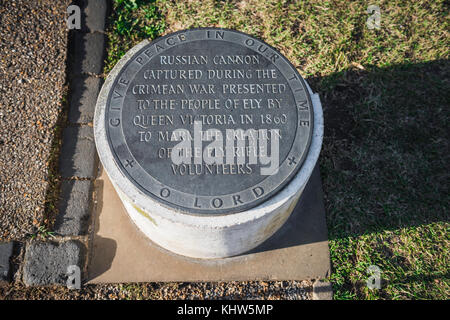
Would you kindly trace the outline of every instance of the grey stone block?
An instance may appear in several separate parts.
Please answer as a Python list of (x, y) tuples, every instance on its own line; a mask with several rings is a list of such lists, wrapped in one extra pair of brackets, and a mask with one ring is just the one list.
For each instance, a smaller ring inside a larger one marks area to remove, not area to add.
[(13, 242), (8, 242), (6, 243), (0, 243), (0, 282), (3, 281), (9, 281), (10, 279), (10, 259), (13, 253)]
[(100, 90), (102, 79), (90, 76), (83, 76), (72, 79), (71, 84), (71, 89), (72, 89), (70, 106), (69, 113), (69, 122), (73, 123), (82, 124), (91, 123), (93, 120), (95, 107), (98, 94)]
[(72, 180), (68, 181), (63, 181), (62, 186), (61, 197), (59, 207), (59, 214), (56, 218), (54, 231), (58, 234), (64, 236), (70, 236), (85, 235), (88, 230), (88, 225), (92, 207), (92, 199), (91, 195), (92, 191), (92, 181), (88, 180)]
[(313, 287), (313, 300), (331, 300), (333, 299), (332, 286), (330, 282), (318, 280), (314, 282)]
[(108, 10), (108, 0), (79, 0), (78, 2), (80, 7), (82, 16), (81, 19), (81, 27), (82, 31), (89, 32), (93, 32), (97, 31), (104, 32), (105, 30), (105, 23)]
[(35, 241), (28, 245), (26, 250), (23, 274), (24, 281), (27, 286), (40, 285), (52, 285), (56, 284), (65, 285), (67, 281), (67, 268), (72, 265), (78, 266), (82, 270), (83, 257), (84, 251), (82, 244), (76, 241), (68, 241), (60, 244), (48, 242), (41, 242)]
[(80, 178), (95, 178), (97, 159), (92, 128), (88, 126), (84, 126), (82, 127), (67, 127), (63, 132), (63, 143), (60, 158), (59, 160), (60, 172), (63, 178), (79, 177)]
[(74, 32), (72, 38), (72, 43), (70, 53), (72, 57), (72, 70), (74, 74), (101, 74), (103, 69), (104, 49), (105, 40), (103, 34), (99, 33), (92, 33)]

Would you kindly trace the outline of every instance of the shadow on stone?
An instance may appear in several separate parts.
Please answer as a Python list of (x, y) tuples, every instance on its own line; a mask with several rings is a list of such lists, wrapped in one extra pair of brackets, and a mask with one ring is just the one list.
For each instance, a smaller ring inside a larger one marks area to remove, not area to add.
[(106, 18), (109, 14), (110, 0), (74, 0), (73, 4), (80, 6), (81, 16), (81, 30), (84, 32), (105, 32), (105, 24)]
[[(92, 279), (97, 277), (105, 272), (110, 269), (112, 263), (116, 254), (117, 244), (115, 240), (108, 238), (102, 237), (97, 235), (100, 225), (99, 215), (102, 211), (103, 205), (103, 189), (104, 182), (99, 179), (95, 179), (95, 195), (96, 203), (92, 214), (94, 215), (93, 228), (93, 233), (92, 237), (95, 237), (95, 241), (91, 241), (91, 246), (92, 244), (90, 259), (97, 259), (103, 262), (95, 265), (102, 266), (99, 268), (88, 268), (88, 279)], [(95, 257), (93, 254), (95, 251)]]
[(77, 77), (74, 77), (71, 82), (71, 94), (68, 118), (69, 122), (75, 124), (88, 124), (93, 122), (96, 100), (102, 84), (102, 79), (97, 77), (89, 76), (81, 76)]
[(61, 198), (59, 204), (59, 213), (55, 220), (54, 230), (58, 235), (67, 236), (78, 236), (87, 234), (90, 218), (92, 214), (92, 181), (88, 180), (67, 180), (62, 182)]
[(300, 198), (291, 215), (283, 226), (273, 235), (263, 243), (254, 249), (245, 254), (249, 254), (295, 246), (323, 241), (327, 241), (327, 233), (323, 201), (323, 195), (320, 178), (319, 170), (318, 166), (316, 166)]
[(68, 127), (63, 130), (61, 154), (59, 161), (60, 173), (63, 178), (71, 178), (75, 177), (80, 178), (95, 178), (97, 163), (98, 162), (96, 153), (92, 127), (88, 126), (84, 126), (82, 127)]
[[(94, 245), (95, 247), (91, 249), (96, 252), (95, 259), (98, 259), (102, 261), (102, 263), (96, 265), (101, 265), (103, 269), (97, 268), (90, 268), (88, 271), (88, 280), (95, 278), (102, 274), (110, 269), (113, 261), (116, 254), (117, 244), (115, 240), (98, 236), (96, 236), (96, 240)], [(99, 247), (102, 250), (98, 250)]]

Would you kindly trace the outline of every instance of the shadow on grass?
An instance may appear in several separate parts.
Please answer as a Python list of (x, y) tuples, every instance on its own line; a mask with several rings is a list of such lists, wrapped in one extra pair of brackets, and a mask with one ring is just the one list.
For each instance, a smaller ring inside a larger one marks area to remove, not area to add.
[(327, 76), (307, 79), (314, 91), (319, 92), (324, 110), (325, 134), (320, 164), (325, 200), (329, 238), (333, 239), (426, 224), (439, 221), (449, 221), (448, 207), (449, 199), (449, 119), (450, 87), (449, 78), (450, 64), (448, 60), (439, 60), (424, 63), (396, 65), (383, 68), (371, 67), (365, 69), (361, 66)]

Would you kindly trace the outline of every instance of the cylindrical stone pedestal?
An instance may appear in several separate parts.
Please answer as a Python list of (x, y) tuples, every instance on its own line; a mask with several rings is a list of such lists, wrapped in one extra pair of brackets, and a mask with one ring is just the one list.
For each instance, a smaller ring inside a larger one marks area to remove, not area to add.
[[(128, 128), (117, 129), (125, 122), (126, 112), (135, 112), (137, 105), (114, 103), (115, 96), (119, 100), (128, 94), (133, 94), (133, 81), (139, 77), (132, 74), (132, 66), (136, 65), (136, 70), (150, 62), (153, 55), (158, 55), (158, 43), (167, 53), (176, 42), (186, 45), (191, 41), (207, 40), (213, 35), (223, 41), (228, 38), (231, 43), (241, 43), (249, 50), (257, 50), (265, 43), (251, 37), (234, 31), (209, 28), (182, 31), (165, 37), (152, 43), (144, 41), (129, 51), (118, 63), (108, 76), (99, 95), (95, 112), (94, 129), (96, 143), (99, 156), (105, 170), (118, 193), (128, 214), (139, 230), (155, 243), (166, 249), (181, 255), (198, 258), (222, 258), (241, 254), (254, 248), (263, 242), (276, 232), (289, 217), (310, 177), (318, 159), (321, 148), (323, 135), (323, 118), (321, 105), (318, 95), (314, 94), (303, 79), (299, 83), (303, 85), (303, 95), (309, 98), (310, 107), (299, 108), (295, 115), (308, 111), (313, 122), (307, 125), (312, 127), (308, 144), (300, 151), (303, 153), (301, 165), (278, 190), (256, 205), (238, 210), (226, 209), (226, 199), (213, 202), (213, 206), (220, 204), (224, 208), (218, 212), (196, 211), (197, 197), (193, 207), (184, 209), (182, 200), (173, 206), (165, 200), (166, 196), (174, 194), (173, 188), (161, 186), (158, 194), (149, 196), (151, 186), (143, 187), (143, 183), (136, 183), (144, 173), (139, 174), (133, 171), (145, 166), (135, 157), (123, 157), (119, 154), (126, 146), (122, 143), (111, 142), (111, 136), (122, 134), (126, 135)], [(295, 69), (273, 48), (266, 46), (275, 54), (279, 55), (272, 68), (268, 62), (263, 67), (280, 73), (279, 78), (284, 74), (283, 82), (295, 89), (295, 85), (290, 82), (287, 73)], [(287, 157), (280, 165), (280, 172), (284, 173), (283, 168), (296, 163), (293, 158), (288, 162)], [(147, 144), (143, 143), (142, 147), (151, 149), (151, 141)], [(255, 54), (253, 58), (256, 63), (262, 64)], [(292, 99), (297, 99), (296, 93), (292, 93)], [(269, 94), (267, 100), (277, 95)], [(119, 84), (124, 86), (123, 92)], [(237, 197), (229, 199), (241, 200)]]

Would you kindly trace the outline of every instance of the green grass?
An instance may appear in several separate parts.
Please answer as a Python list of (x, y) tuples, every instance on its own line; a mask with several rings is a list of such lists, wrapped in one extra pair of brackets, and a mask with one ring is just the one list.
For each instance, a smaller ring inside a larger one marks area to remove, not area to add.
[[(158, 36), (185, 28), (214, 26), (236, 29), (258, 37), (279, 49), (299, 70), (321, 97), (323, 103), (326, 128), (320, 166), (324, 189), (332, 266), (331, 279), (336, 299), (448, 299), (450, 291), (449, 268), (449, 160), (448, 107), (450, 102), (448, 8), (444, 1), (375, 1), (381, 8), (381, 30), (369, 30), (366, 26), (368, 1), (273, 1), (269, 0), (217, 1), (124, 1), (115, 1), (108, 34), (108, 55), (105, 72), (109, 71), (129, 48), (146, 38), (153, 39)], [(369, 265), (378, 265), (382, 271), (383, 282), (380, 290), (368, 289), (365, 282), (369, 275), (366, 271)]]
[(110, 29), (108, 33), (108, 53), (105, 65), (105, 73), (109, 72), (123, 55), (134, 45), (145, 39), (153, 39), (160, 35), (165, 30), (165, 22), (158, 8), (152, 0), (115, 0), (113, 3), (113, 13), (110, 19)]
[(32, 234), (30, 238), (33, 239), (46, 239), (55, 238), (55, 233), (49, 230), (44, 226), (39, 226), (35, 234)]
[[(447, 299), (449, 294), (448, 213), (449, 194), (448, 185), (448, 134), (446, 130), (449, 118), (446, 110), (449, 100), (448, 61), (441, 59), (423, 63), (411, 63), (380, 68), (372, 66), (365, 71), (347, 70), (324, 87), (325, 118), (328, 124), (321, 161), (322, 174), (324, 185), (333, 270), (332, 278), (338, 298), (434, 298)], [(369, 291), (361, 282), (368, 276), (365, 271), (370, 264), (378, 265), (383, 271), (385, 286), (380, 291)]]

